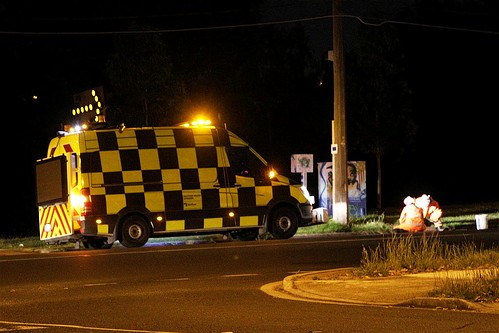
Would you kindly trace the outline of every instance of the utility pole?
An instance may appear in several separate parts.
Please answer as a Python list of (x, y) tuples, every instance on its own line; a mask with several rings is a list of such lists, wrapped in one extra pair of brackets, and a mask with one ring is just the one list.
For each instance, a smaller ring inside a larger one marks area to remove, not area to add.
[(334, 221), (343, 224), (348, 224), (349, 220), (348, 199), (347, 174), (347, 154), (346, 131), (345, 102), (345, 89), (343, 51), (342, 24), (342, 19), (341, 0), (333, 0), (332, 8), (333, 20), (332, 24), (333, 28), (333, 59), (334, 103), (334, 120), (332, 124), (332, 141), (333, 147), (336, 147), (336, 152), (332, 154), (333, 178), (332, 212)]

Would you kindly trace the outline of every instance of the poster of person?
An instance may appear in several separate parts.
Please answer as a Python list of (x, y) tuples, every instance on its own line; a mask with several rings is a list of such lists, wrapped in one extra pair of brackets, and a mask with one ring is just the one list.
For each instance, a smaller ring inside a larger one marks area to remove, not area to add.
[[(348, 161), (347, 166), (348, 198), (349, 204), (349, 214), (356, 217), (365, 216), (367, 210), (366, 193), (366, 165), (365, 161)], [(318, 162), (319, 179), (318, 181), (319, 207), (327, 208), (329, 215), (332, 216), (332, 191), (333, 183), (332, 162)]]
[(318, 162), (318, 178), (319, 176), (318, 185), (318, 194), (319, 198), (318, 202), (320, 208), (327, 208), (329, 216), (332, 216), (332, 187), (333, 185), (332, 181), (333, 177), (332, 172), (332, 162)]
[(347, 164), (347, 175), (348, 191), (349, 211), (350, 215), (359, 217), (364, 216), (367, 210), (366, 207), (366, 165), (365, 161), (348, 161)]

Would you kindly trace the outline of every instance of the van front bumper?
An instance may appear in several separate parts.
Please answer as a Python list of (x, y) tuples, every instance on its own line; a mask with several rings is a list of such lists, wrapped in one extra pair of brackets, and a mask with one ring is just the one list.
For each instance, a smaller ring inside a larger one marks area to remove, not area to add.
[(308, 226), (310, 225), (324, 223), (319, 221), (318, 221), (314, 218), (313, 207), (312, 205), (308, 204), (300, 204), (299, 206), (301, 217), (301, 222), (298, 226)]

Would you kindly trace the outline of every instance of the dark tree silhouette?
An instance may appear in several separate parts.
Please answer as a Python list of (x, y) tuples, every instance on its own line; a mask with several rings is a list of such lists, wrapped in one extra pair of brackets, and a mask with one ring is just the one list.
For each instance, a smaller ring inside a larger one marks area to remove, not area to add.
[[(128, 126), (146, 126), (171, 124), (175, 119), (175, 101), (182, 96), (184, 91), (182, 82), (176, 79), (173, 74), (171, 61), (167, 47), (162, 38), (160, 33), (150, 33), (120, 35), (115, 37), (113, 51), (108, 58), (106, 70), (109, 82), (109, 86), (107, 99), (109, 103), (108, 120), (112, 123), (119, 123), (123, 122)], [(139, 27), (145, 31), (152, 31), (147, 27)], [(131, 29), (138, 29), (136, 26)]]
[(376, 208), (379, 212), (382, 207), (382, 161), (384, 157), (391, 156), (397, 159), (413, 142), (418, 129), (412, 117), (410, 89), (404, 73), (403, 62), (403, 56), (397, 36), (397, 31), (392, 25), (378, 27), (364, 26), (359, 27), (359, 48), (347, 69), (347, 129), (349, 150), (362, 152), (375, 157), (377, 174), (376, 188), (377, 200)]

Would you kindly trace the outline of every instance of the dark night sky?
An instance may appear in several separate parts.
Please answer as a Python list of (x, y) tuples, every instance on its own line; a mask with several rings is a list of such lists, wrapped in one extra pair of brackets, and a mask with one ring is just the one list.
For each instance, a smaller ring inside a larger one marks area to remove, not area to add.
[[(499, 12), (493, 11), (482, 14), (466, 14), (466, 10), (450, 14), (444, 23), (437, 12), (428, 14), (426, 22), (406, 26), (410, 33), (404, 43), (410, 46), (407, 55), (408, 71), (412, 85), (416, 118), (419, 128), (416, 149), (399, 161), (386, 161), (383, 170), (383, 191), (387, 205), (401, 205), (405, 195), (432, 194), (442, 205), (469, 202), (490, 202), (499, 200), (496, 160), (498, 155), (497, 105), (499, 64)], [(26, 0), (12, 1), (0, 0), (0, 45), (14, 45), (14, 49), (2, 50), (1, 63), (2, 77), (4, 115), (10, 120), (1, 137), (8, 140), (28, 140), (28, 152), (12, 144), (8, 144), (8, 170), (15, 182), (11, 197), (13, 203), (25, 216), (12, 210), (10, 220), (32, 219), (37, 210), (32, 204), (34, 182), (29, 172), (32, 162), (45, 153), (45, 147), (57, 129), (61, 110), (41, 119), (32, 119), (31, 132), (26, 135), (21, 129), (23, 111), (8, 102), (27, 97), (38, 89), (48, 92), (43, 98), (45, 102), (60, 105), (62, 99), (70, 100), (72, 96), (48, 89), (51, 85), (60, 86), (60, 82), (37, 82), (37, 73), (18, 73), (14, 65), (19, 58), (30, 59), (32, 69), (55, 65), (38, 59), (36, 53), (45, 54), (49, 51), (62, 56), (73, 54), (57, 50), (57, 44), (77, 52), (79, 45), (88, 45), (88, 39), (93, 38), (96, 48), (105, 46), (105, 36), (35, 36), (5, 33), (11, 31), (39, 31), (41, 26), (57, 31), (60, 26), (89, 31), (96, 30), (95, 20), (87, 20), (95, 15), (102, 18), (106, 15), (96, 1), (70, 1), (60, 4)], [(331, 15), (331, 0), (265, 0), (262, 5), (262, 22), (281, 22), (279, 28), (285, 29), (293, 24), (284, 22), (309, 18), (316, 18), (300, 22), (304, 27), (315, 57), (323, 57), (332, 44), (331, 19), (324, 16)], [(394, 13), (413, 9), (414, 1), (408, 0), (351, 1), (345, 0), (343, 5), (344, 13), (353, 17), (344, 18), (344, 42), (349, 51), (355, 50), (355, 41), (350, 33), (361, 23), (357, 18), (395, 20)], [(89, 82), (102, 65), (97, 50), (89, 59), (96, 62), (85, 71), (79, 71), (82, 78), (74, 77), (74, 68), (67, 67), (63, 61), (55, 70), (67, 81), (63, 83), (79, 91), (89, 89), (80, 82)], [(147, 1), (114, 1), (115, 9), (113, 16), (116, 23), (123, 19), (155, 14), (150, 12)], [(165, 14), (181, 11), (195, 17), (204, 13), (195, 5), (210, 3), (205, 1), (154, 1), (163, 4)], [(375, 181), (376, 173), (374, 160), (367, 159), (368, 177), (368, 208), (375, 205)], [(295, 151), (301, 153), (324, 154), (330, 143), (319, 146), (311, 146), (309, 151)], [(45, 40), (46, 46), (54, 49), (32, 49), (30, 43)], [(329, 128), (333, 111), (330, 119), (308, 119)], [(408, 24), (401, 21), (386, 24)], [(32, 16), (44, 19), (32, 21)]]

